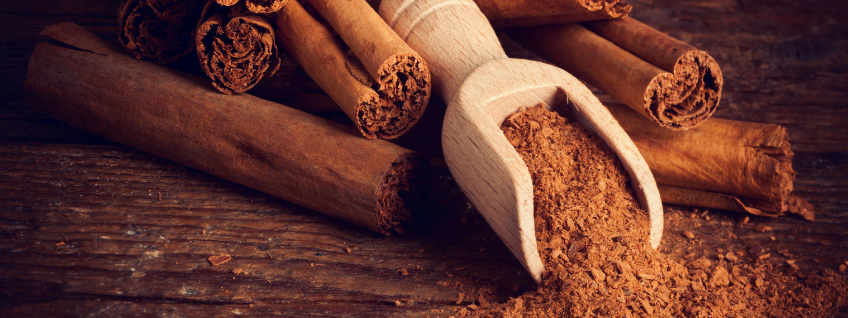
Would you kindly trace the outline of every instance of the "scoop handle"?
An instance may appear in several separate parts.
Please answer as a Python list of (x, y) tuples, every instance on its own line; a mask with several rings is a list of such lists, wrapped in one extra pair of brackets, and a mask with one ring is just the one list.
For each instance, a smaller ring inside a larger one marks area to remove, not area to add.
[(379, 8), (379, 14), (407, 44), (422, 56), (427, 62), (431, 70), (434, 92), (442, 98), (446, 103), (450, 103), (460, 86), (473, 70), (488, 61), (507, 57), (491, 24), (472, 0), (383, 0)]

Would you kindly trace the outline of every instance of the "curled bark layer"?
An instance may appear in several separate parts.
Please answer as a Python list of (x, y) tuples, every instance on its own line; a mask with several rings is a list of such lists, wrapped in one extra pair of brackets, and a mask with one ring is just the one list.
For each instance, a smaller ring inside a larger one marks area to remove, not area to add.
[(376, 86), (375, 90), (383, 102), (369, 103), (368, 107), (364, 107), (352, 118), (367, 136), (374, 136), (385, 139), (393, 139), (403, 134), (416, 123), (423, 113), (430, 98), (431, 88), (430, 72), (425, 61), (400, 38), (364, 0), (332, 0), (328, 1), (316, 0), (306, 0), (311, 6), (331, 27), (340, 37), (353, 54), (359, 61)]
[(715, 112), (720, 100), (723, 83), (723, 76), (717, 62), (707, 53), (663, 33), (632, 18), (623, 18), (618, 20), (585, 22), (588, 28), (599, 35), (650, 64), (654, 65), (671, 74), (666, 75), (649, 89), (651, 96), (646, 93), (645, 99), (652, 102), (650, 111), (658, 116), (660, 122), (674, 123), (682, 128), (696, 126)]
[(365, 140), (356, 131), (327, 120), (246, 94), (223, 96), (204, 87), (202, 79), (157, 65), (137, 61), (119, 52), (108, 43), (74, 24), (65, 23), (48, 27), (43, 33), (55, 41), (39, 43), (32, 55), (25, 85), (31, 106), (71, 125), (139, 149), (264, 192), (324, 214), (343, 219), (381, 233), (402, 232), (402, 222), (410, 221), (410, 209), (427, 185), (426, 161), (412, 151), (383, 140)]
[[(365, 138), (393, 139), (406, 132), (421, 116), (429, 100), (430, 90), (430, 78), (426, 65), (418, 55), (405, 52), (391, 54), (376, 67), (375, 74), (371, 74), (352, 50), (348, 51), (346, 46), (329, 27), (320, 21), (294, 0), (277, 13), (278, 36), (279, 42), (289, 57), (293, 60), (321, 87), (325, 90), (354, 123)], [(371, 50), (378, 51), (384, 49), (379, 41), (373, 41)]]
[(795, 174), (791, 162), (794, 153), (790, 150), (789, 137), (784, 128), (778, 125), (736, 121), (714, 118), (689, 131), (675, 132), (652, 125), (645, 119), (620, 104), (606, 104), (610, 111), (634, 142), (647, 162), (659, 185), (663, 203), (731, 210), (759, 215), (778, 216), (788, 212), (797, 214), (812, 220), (814, 212), (812, 206), (792, 194)]
[(559, 24), (598, 20), (616, 19), (624, 17), (631, 11), (632, 6), (620, 0), (506, 0), (474, 0), (495, 28), (533, 26)]
[[(253, 87), (264, 78), (273, 75), (279, 67), (281, 62), (275, 41), (273, 25), (265, 18), (258, 15), (245, 15), (234, 6), (226, 16), (221, 12), (213, 14), (198, 27), (196, 43), (198, 56), (203, 70), (212, 81), (213, 86), (222, 92), (228, 94), (245, 92)], [(206, 11), (217, 11), (208, 7), (204, 11), (204, 16), (211, 15)], [(210, 1), (210, 6), (215, 6)]]
[(512, 38), (537, 54), (581, 78), (627, 105), (660, 126), (675, 130), (682, 130), (697, 126), (714, 113), (720, 100), (723, 78), (717, 63), (706, 53), (670, 37), (630, 18), (620, 20), (596, 21), (585, 23), (602, 34), (595, 33), (580, 25), (562, 25), (512, 29), (507, 32)]
[[(275, 12), (282, 8), (289, 0), (245, 0), (244, 4), (249, 11), (254, 13), (261, 14), (266, 14)], [(240, 0), (214, 0), (219, 4), (223, 6), (232, 6), (237, 4)]]
[(173, 1), (165, 0), (124, 0), (121, 5), (119, 13), (119, 25), (120, 29), (119, 40), (124, 47), (131, 52), (138, 59), (151, 61), (162, 64), (168, 64), (189, 53), (194, 47), (195, 27), (201, 15), (203, 5), (200, 0)]

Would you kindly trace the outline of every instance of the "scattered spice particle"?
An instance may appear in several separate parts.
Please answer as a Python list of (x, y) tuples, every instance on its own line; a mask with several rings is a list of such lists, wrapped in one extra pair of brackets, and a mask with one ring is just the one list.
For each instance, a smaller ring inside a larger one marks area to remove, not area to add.
[(351, 253), (352, 251), (350, 247), (345, 247), (345, 251), (348, 253)]
[(729, 252), (725, 254), (725, 259), (732, 262), (736, 262), (739, 260), (737, 256), (732, 252)]
[(758, 232), (763, 233), (768, 231), (772, 231), (772, 228), (763, 224), (759, 224), (755, 227), (755, 231)]
[(787, 260), (786, 262), (792, 269), (796, 271), (800, 269), (800, 268), (796, 263), (795, 265), (795, 260)]
[(66, 243), (62, 241), (63, 242), (59, 242), (54, 245), (58, 246), (62, 246), (66, 245)]
[(464, 298), (465, 293), (459, 293), (458, 296), (458, 298), (456, 302), (457, 305), (461, 304)]
[[(770, 262), (748, 263), (739, 260), (739, 254), (729, 251), (715, 263), (704, 257), (687, 262), (686, 266), (651, 248), (648, 240), (649, 226), (647, 213), (640, 208), (628, 184), (628, 177), (615, 155), (600, 138), (580, 126), (569, 123), (557, 114), (539, 106), (511, 115), (502, 126), (505, 135), (521, 156), (530, 171), (534, 187), (535, 222), (538, 248), (546, 269), (539, 287), (503, 303), (485, 308), (465, 306), (457, 312), (456, 316), (499, 317), (760, 317), (827, 317), (833, 315), (848, 297), (848, 287), (844, 276), (829, 272), (806, 276), (784, 274)], [(766, 251), (760, 247), (749, 252), (755, 260)], [(460, 293), (457, 305), (462, 303), (464, 294)], [(561, 207), (584, 206), (580, 210)], [(690, 257), (697, 257), (693, 250)]]
[(236, 275), (238, 275), (244, 272), (243, 271), (241, 268), (236, 268), (232, 270), (232, 273)]
[(209, 256), (208, 260), (213, 266), (217, 266), (225, 263), (231, 260), (232, 258), (227, 254), (221, 254), (219, 255)]
[(689, 231), (685, 231), (684, 230), (683, 235), (686, 237), (690, 239), (694, 239), (694, 237), (695, 237), (693, 232)]
[(402, 274), (400, 275), (407, 276), (408, 274), (408, 272), (406, 268), (402, 268), (397, 271), (400, 273)]

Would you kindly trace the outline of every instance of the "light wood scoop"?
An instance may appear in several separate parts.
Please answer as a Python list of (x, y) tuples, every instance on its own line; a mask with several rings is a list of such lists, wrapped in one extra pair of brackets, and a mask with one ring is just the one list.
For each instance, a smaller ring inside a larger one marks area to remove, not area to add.
[(446, 161), (452, 174), (461, 188), (503, 241), (536, 281), (540, 282), (544, 267), (538, 252), (534, 225), (533, 186), (528, 168), (500, 129), (502, 122), (521, 107), (529, 107), (544, 103), (553, 110), (573, 118), (600, 136), (617, 154), (631, 178), (639, 200), (650, 216), (650, 243), (655, 248), (659, 245), (663, 228), (663, 213), (658, 189), (649, 168), (634, 144), (610, 113), (582, 83), (562, 69), (539, 62), (507, 58), (492, 27), (472, 0), (384, 0), (379, 9), (380, 15), (404, 40), (426, 60), (431, 69), (434, 91), (448, 103), (442, 134), (442, 143)]

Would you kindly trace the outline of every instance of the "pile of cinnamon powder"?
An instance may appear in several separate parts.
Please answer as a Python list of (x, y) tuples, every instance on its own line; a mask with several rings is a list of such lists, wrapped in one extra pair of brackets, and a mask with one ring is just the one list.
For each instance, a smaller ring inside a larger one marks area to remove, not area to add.
[(458, 316), (503, 317), (832, 317), (846, 300), (848, 289), (844, 276), (831, 271), (812, 275), (798, 275), (777, 270), (769, 263), (756, 260), (698, 259), (684, 265), (651, 248), (648, 240), (649, 226), (647, 213), (640, 208), (628, 183), (629, 179), (614, 153), (599, 137), (582, 127), (541, 106), (517, 112), (503, 123), (502, 130), (528, 166), (534, 185), (535, 224), (539, 250), (546, 269), (542, 282), (536, 291), (528, 292), (503, 304), (484, 304), (459, 311)]

